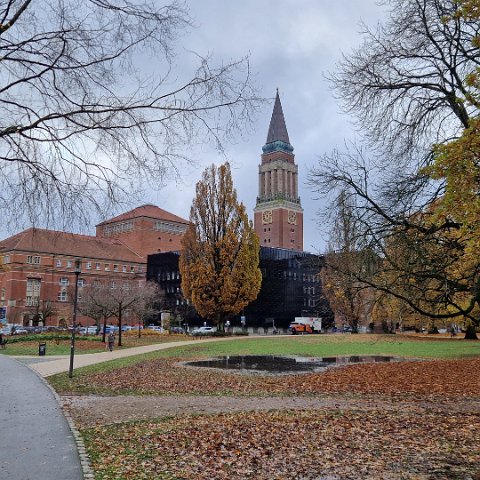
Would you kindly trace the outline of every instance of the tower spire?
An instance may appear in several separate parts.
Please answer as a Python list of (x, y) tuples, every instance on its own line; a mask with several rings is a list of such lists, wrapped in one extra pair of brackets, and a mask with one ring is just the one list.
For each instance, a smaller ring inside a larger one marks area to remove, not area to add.
[(294, 149), (290, 142), (278, 90), (277, 90), (273, 111), (269, 127), (266, 144), (262, 148), (261, 163), (259, 167), (259, 192), (254, 210), (254, 227), (262, 245), (268, 247), (283, 248), (303, 251), (303, 211), (298, 193), (298, 167), (295, 163)]
[(278, 141), (290, 144), (289, 138), (282, 107), (279, 95), (278, 88), (277, 89), (276, 96), (272, 115), (267, 136), (266, 144), (272, 143)]

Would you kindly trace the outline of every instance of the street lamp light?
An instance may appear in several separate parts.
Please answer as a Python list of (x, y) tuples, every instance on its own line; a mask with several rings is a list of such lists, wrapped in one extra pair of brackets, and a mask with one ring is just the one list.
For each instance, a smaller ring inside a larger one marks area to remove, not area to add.
[(73, 325), (71, 337), (70, 352), (69, 378), (73, 378), (73, 365), (74, 359), (75, 341), (76, 327), (77, 329), (76, 320), (77, 309), (78, 291), (78, 284), (79, 276), (81, 272), (81, 259), (77, 258), (75, 261), (75, 267), (74, 271), (75, 277), (75, 283), (73, 305)]

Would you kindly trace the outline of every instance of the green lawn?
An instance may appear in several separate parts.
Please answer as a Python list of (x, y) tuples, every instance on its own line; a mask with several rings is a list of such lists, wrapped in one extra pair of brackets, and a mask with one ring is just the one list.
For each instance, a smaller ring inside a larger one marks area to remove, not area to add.
[(342, 355), (386, 355), (421, 358), (458, 358), (476, 356), (480, 356), (480, 341), (466, 341), (459, 339), (435, 339), (412, 337), (404, 335), (316, 335), (314, 336), (285, 336), (258, 338), (239, 338), (209, 343), (199, 340), (192, 345), (186, 346), (124, 358), (87, 367), (76, 370), (75, 379), (69, 379), (65, 373), (49, 377), (51, 384), (59, 391), (74, 391), (78, 389), (82, 391), (88, 383), (88, 375), (96, 373), (107, 372), (139, 363), (160, 358), (176, 358), (180, 359), (203, 358), (226, 355), (291, 355), (315, 357)]
[(168, 351), (168, 355), (195, 356), (239, 355), (291, 355), (320, 357), (324, 356), (347, 355), (376, 355), (381, 354), (406, 357), (437, 358), (455, 358), (480, 355), (480, 342), (474, 341), (466, 341), (459, 339), (418, 337), (403, 335), (340, 335), (320, 335), (286, 336), (244, 339), (237, 341), (221, 342), (209, 344), (205, 343)]
[[(46, 343), (46, 356), (65, 355), (69, 355), (70, 351), (70, 336), (65, 335), (58, 339), (47, 337), (40, 335), (36, 335), (33, 341), (31, 336), (27, 337), (5, 337), (9, 340), (5, 349), (0, 349), (0, 354), (16, 356), (34, 356), (38, 355), (40, 341)], [(129, 348), (158, 343), (172, 342), (186, 339), (187, 337), (183, 335), (145, 335), (139, 338), (135, 335), (124, 335), (122, 338), (122, 348)], [(105, 351), (105, 344), (101, 342), (101, 336), (90, 336), (88, 337), (76, 336), (75, 349), (76, 354), (94, 353)], [(115, 349), (120, 348), (115, 344)], [(119, 340), (117, 336), (116, 342)]]

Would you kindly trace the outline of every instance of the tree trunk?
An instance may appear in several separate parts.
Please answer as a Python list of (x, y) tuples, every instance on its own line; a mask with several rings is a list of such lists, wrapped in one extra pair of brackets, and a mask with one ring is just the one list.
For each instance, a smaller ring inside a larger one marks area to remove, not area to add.
[(475, 325), (470, 324), (470, 325), (467, 326), (464, 339), (471, 340), (478, 340), (478, 337), (476, 331)]
[(106, 334), (107, 318), (108, 317), (104, 316), (103, 326), (102, 341), (104, 344), (106, 341)]
[(118, 346), (121, 347), (122, 345), (122, 307), (119, 308), (118, 317), (119, 334), (118, 341)]

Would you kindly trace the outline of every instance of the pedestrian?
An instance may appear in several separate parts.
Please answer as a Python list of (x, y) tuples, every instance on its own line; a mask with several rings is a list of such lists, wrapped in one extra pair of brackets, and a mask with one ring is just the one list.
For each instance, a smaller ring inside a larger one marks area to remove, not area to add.
[(111, 330), (108, 336), (108, 348), (111, 353), (113, 350), (115, 340), (115, 336), (113, 330)]

